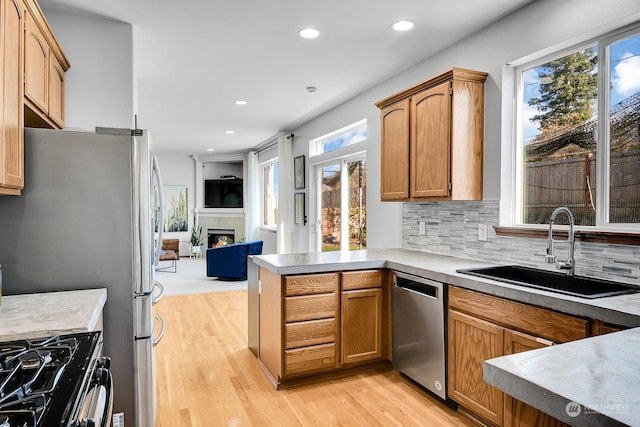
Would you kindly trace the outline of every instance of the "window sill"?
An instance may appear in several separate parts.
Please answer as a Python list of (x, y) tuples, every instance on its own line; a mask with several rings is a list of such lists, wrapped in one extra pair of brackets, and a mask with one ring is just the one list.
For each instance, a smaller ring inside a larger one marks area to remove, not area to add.
[[(627, 245), (636, 246), (640, 246), (640, 234), (602, 231), (589, 231), (577, 230), (575, 233), (575, 240), (582, 242)], [(536, 228), (506, 227), (504, 226), (493, 226), (497, 236), (535, 238), (548, 239), (548, 229)], [(554, 230), (553, 233), (556, 236), (567, 237), (569, 231), (563, 230)]]

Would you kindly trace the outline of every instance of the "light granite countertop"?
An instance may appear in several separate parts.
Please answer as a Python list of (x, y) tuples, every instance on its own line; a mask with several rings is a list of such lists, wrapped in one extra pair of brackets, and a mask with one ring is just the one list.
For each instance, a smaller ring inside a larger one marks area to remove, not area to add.
[(640, 355), (640, 327), (615, 333), (583, 339), (559, 345), (497, 358), (486, 361), (484, 365), (484, 379), (504, 392), (561, 420), (575, 426), (585, 427), (596, 426), (640, 425), (640, 371), (637, 366)]
[(53, 292), (3, 296), (0, 306), (0, 342), (28, 338), (38, 338), (64, 334), (84, 332), (94, 330), (98, 324), (107, 298), (107, 289), (95, 289)]
[[(557, 418), (575, 426), (640, 425), (640, 371), (637, 366), (640, 355), (640, 327), (623, 331), (489, 360), (484, 365), (485, 380), (509, 394)], [(640, 293), (593, 299), (586, 299), (524, 287), (457, 273), (458, 269), (497, 265), (486, 262), (407, 249), (382, 249), (364, 251), (254, 256), (254, 263), (280, 275), (379, 268), (387, 268), (421, 276), (445, 283), (579, 316), (586, 317), (633, 328), (640, 326)], [(567, 405), (576, 407), (575, 403), (580, 405), (580, 414), (567, 409)]]

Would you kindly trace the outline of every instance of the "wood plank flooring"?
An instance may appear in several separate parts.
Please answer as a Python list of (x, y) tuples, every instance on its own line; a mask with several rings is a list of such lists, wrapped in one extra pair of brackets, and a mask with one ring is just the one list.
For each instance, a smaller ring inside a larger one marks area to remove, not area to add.
[(472, 423), (427, 394), (392, 370), (361, 374), (339, 379), (275, 391), (257, 365), (256, 359), (247, 347), (247, 291), (234, 291), (164, 297), (154, 309), (165, 319), (167, 332), (156, 348), (157, 408), (157, 427), (250, 426), (474, 426)]

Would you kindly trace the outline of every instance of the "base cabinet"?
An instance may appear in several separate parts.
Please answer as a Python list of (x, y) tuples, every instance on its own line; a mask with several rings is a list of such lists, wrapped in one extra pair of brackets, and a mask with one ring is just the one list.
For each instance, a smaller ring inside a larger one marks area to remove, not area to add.
[(354, 272), (342, 273), (341, 318), (342, 325), (341, 330), (341, 364), (348, 364), (375, 360), (382, 358), (382, 316), (383, 310), (382, 271), (367, 271), (365, 272)]
[[(569, 427), (568, 425), (504, 393), (504, 427)], [(505, 355), (512, 354), (542, 348), (553, 345), (553, 342), (512, 330), (504, 330)]]
[(503, 355), (504, 339), (503, 341), (504, 328), (494, 324), (454, 310), (450, 310), (448, 316), (449, 349), (448, 362), (448, 391), (449, 397), (476, 414), (496, 425), (502, 425), (503, 403), (503, 393), (490, 385), (483, 380), (483, 361)]
[(369, 364), (383, 359), (383, 279), (385, 275), (380, 270), (280, 276), (260, 267), (259, 272), (259, 335), (258, 356), (262, 369), (276, 389), (283, 387), (288, 383), (295, 383), (312, 376)]
[(516, 427), (559, 427), (565, 424), (528, 405), (509, 396), (484, 381), (483, 376), (483, 365), (485, 360), (501, 356), (530, 350), (589, 336), (589, 320), (583, 319), (472, 291), (450, 287), (449, 292), (448, 327), (448, 395), (466, 409), (495, 426)]

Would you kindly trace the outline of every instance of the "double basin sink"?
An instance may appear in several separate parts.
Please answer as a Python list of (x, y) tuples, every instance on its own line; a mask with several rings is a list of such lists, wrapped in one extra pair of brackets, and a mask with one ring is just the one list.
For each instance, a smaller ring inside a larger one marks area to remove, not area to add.
[(456, 270), (457, 272), (499, 281), (573, 296), (592, 299), (640, 292), (640, 287), (616, 282), (581, 276), (569, 276), (562, 273), (543, 270), (513, 265), (465, 269)]

